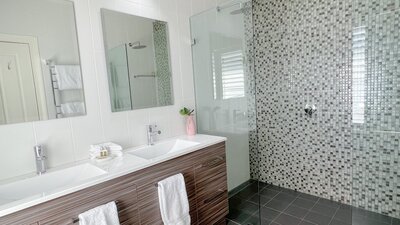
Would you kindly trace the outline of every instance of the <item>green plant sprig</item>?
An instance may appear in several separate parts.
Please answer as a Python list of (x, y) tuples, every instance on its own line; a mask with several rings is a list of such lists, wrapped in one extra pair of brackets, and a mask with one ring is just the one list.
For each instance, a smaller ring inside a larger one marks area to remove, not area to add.
[(191, 110), (185, 107), (183, 108), (178, 112), (183, 116), (188, 116), (192, 115), (192, 114), (194, 111), (194, 109)]

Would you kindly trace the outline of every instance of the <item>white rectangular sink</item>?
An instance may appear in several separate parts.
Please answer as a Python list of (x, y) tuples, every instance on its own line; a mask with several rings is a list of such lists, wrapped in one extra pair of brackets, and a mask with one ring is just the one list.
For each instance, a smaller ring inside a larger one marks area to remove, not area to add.
[(37, 176), (6, 184), (0, 186), (0, 203), (6, 203), (22, 199), (39, 195), (44, 195), (50, 193), (58, 188), (60, 188), (71, 185), (78, 184), (83, 181), (106, 173), (105, 171), (99, 168), (88, 163), (80, 165), (71, 167), (68, 168), (46, 173), (40, 176)]
[(151, 159), (157, 158), (171, 153), (178, 152), (197, 145), (200, 143), (196, 142), (190, 141), (185, 140), (177, 139), (156, 144), (152, 146), (145, 147), (128, 153), (129, 154), (142, 158), (150, 160)]

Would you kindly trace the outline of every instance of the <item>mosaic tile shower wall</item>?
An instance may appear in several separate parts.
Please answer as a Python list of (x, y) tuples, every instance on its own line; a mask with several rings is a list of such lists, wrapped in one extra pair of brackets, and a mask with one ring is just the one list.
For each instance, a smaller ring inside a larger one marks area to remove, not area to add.
[[(353, 80), (352, 91), (353, 105), (353, 130), (352, 134), (353, 144), (353, 205), (393, 216), (400, 217), (400, 153), (400, 27), (400, 1), (396, 0), (364, 1), (354, 1), (353, 12)], [(365, 106), (357, 108), (357, 104)]]
[(169, 60), (168, 40), (167, 33), (168, 35), (167, 24), (164, 22), (155, 21), (157, 22), (153, 22), (153, 28), (154, 50), (156, 66), (157, 89), (158, 101), (158, 106), (164, 106), (168, 105), (173, 104), (172, 94), (171, 85), (172, 87), (171, 74), (171, 70)]
[[(255, 53), (255, 69), (257, 88), (257, 121), (260, 167), (259, 180), (345, 203), (392, 216), (400, 217), (399, 137), (400, 127), (400, 64), (399, 58), (400, 46), (400, 1), (388, 0), (332, 0), (328, 1), (302, 0), (281, 1), (277, 0), (253, 0), (253, 6)], [(306, 104), (315, 105), (318, 111), (310, 117), (303, 112)]]
[(259, 177), (259, 162), (258, 151), (257, 136), (256, 97), (256, 90), (254, 62), (253, 19), (253, 11), (252, 0), (244, 3), (243, 7), (244, 31), (244, 41), (245, 49), (244, 47), (245, 58), (244, 56), (245, 74), (246, 77), (245, 81), (247, 104), (248, 121), (249, 135), (249, 155), (251, 164), (250, 169), (250, 177), (252, 178)]

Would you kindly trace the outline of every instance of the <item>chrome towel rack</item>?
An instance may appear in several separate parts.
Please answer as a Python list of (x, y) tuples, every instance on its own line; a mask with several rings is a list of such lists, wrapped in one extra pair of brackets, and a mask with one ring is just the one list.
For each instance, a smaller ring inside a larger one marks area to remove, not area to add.
[(61, 104), (58, 102), (57, 97), (59, 93), (55, 93), (59, 91), (58, 85), (58, 81), (56, 77), (57, 75), (55, 71), (56, 69), (54, 61), (50, 60), (46, 60), (46, 64), (49, 68), (49, 72), (50, 72), (52, 88), (54, 104), (56, 108), (56, 118), (60, 118), (62, 117), (61, 108)]
[(157, 76), (153, 75), (135, 75), (132, 77), (137, 78), (154, 78)]

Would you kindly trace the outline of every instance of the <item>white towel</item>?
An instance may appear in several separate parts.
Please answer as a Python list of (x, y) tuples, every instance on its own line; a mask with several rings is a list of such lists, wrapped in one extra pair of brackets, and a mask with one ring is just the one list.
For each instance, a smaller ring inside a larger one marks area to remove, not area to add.
[(182, 174), (177, 174), (158, 182), (158, 191), (160, 210), (162, 218), (164, 225), (190, 225), (189, 203), (186, 190), (184, 178)]
[(110, 203), (94, 208), (83, 213), (79, 215), (79, 224), (82, 225), (120, 225), (118, 215), (118, 211), (115, 202), (110, 202)]
[(68, 103), (64, 103), (60, 105), (61, 107), (61, 113), (65, 115), (72, 114), (85, 114), (85, 106), (83, 102), (72, 102)]
[(81, 69), (79, 65), (57, 65), (56, 64), (54, 73), (55, 72), (57, 80), (59, 90), (67, 90), (78, 89), (82, 89), (82, 82)]

